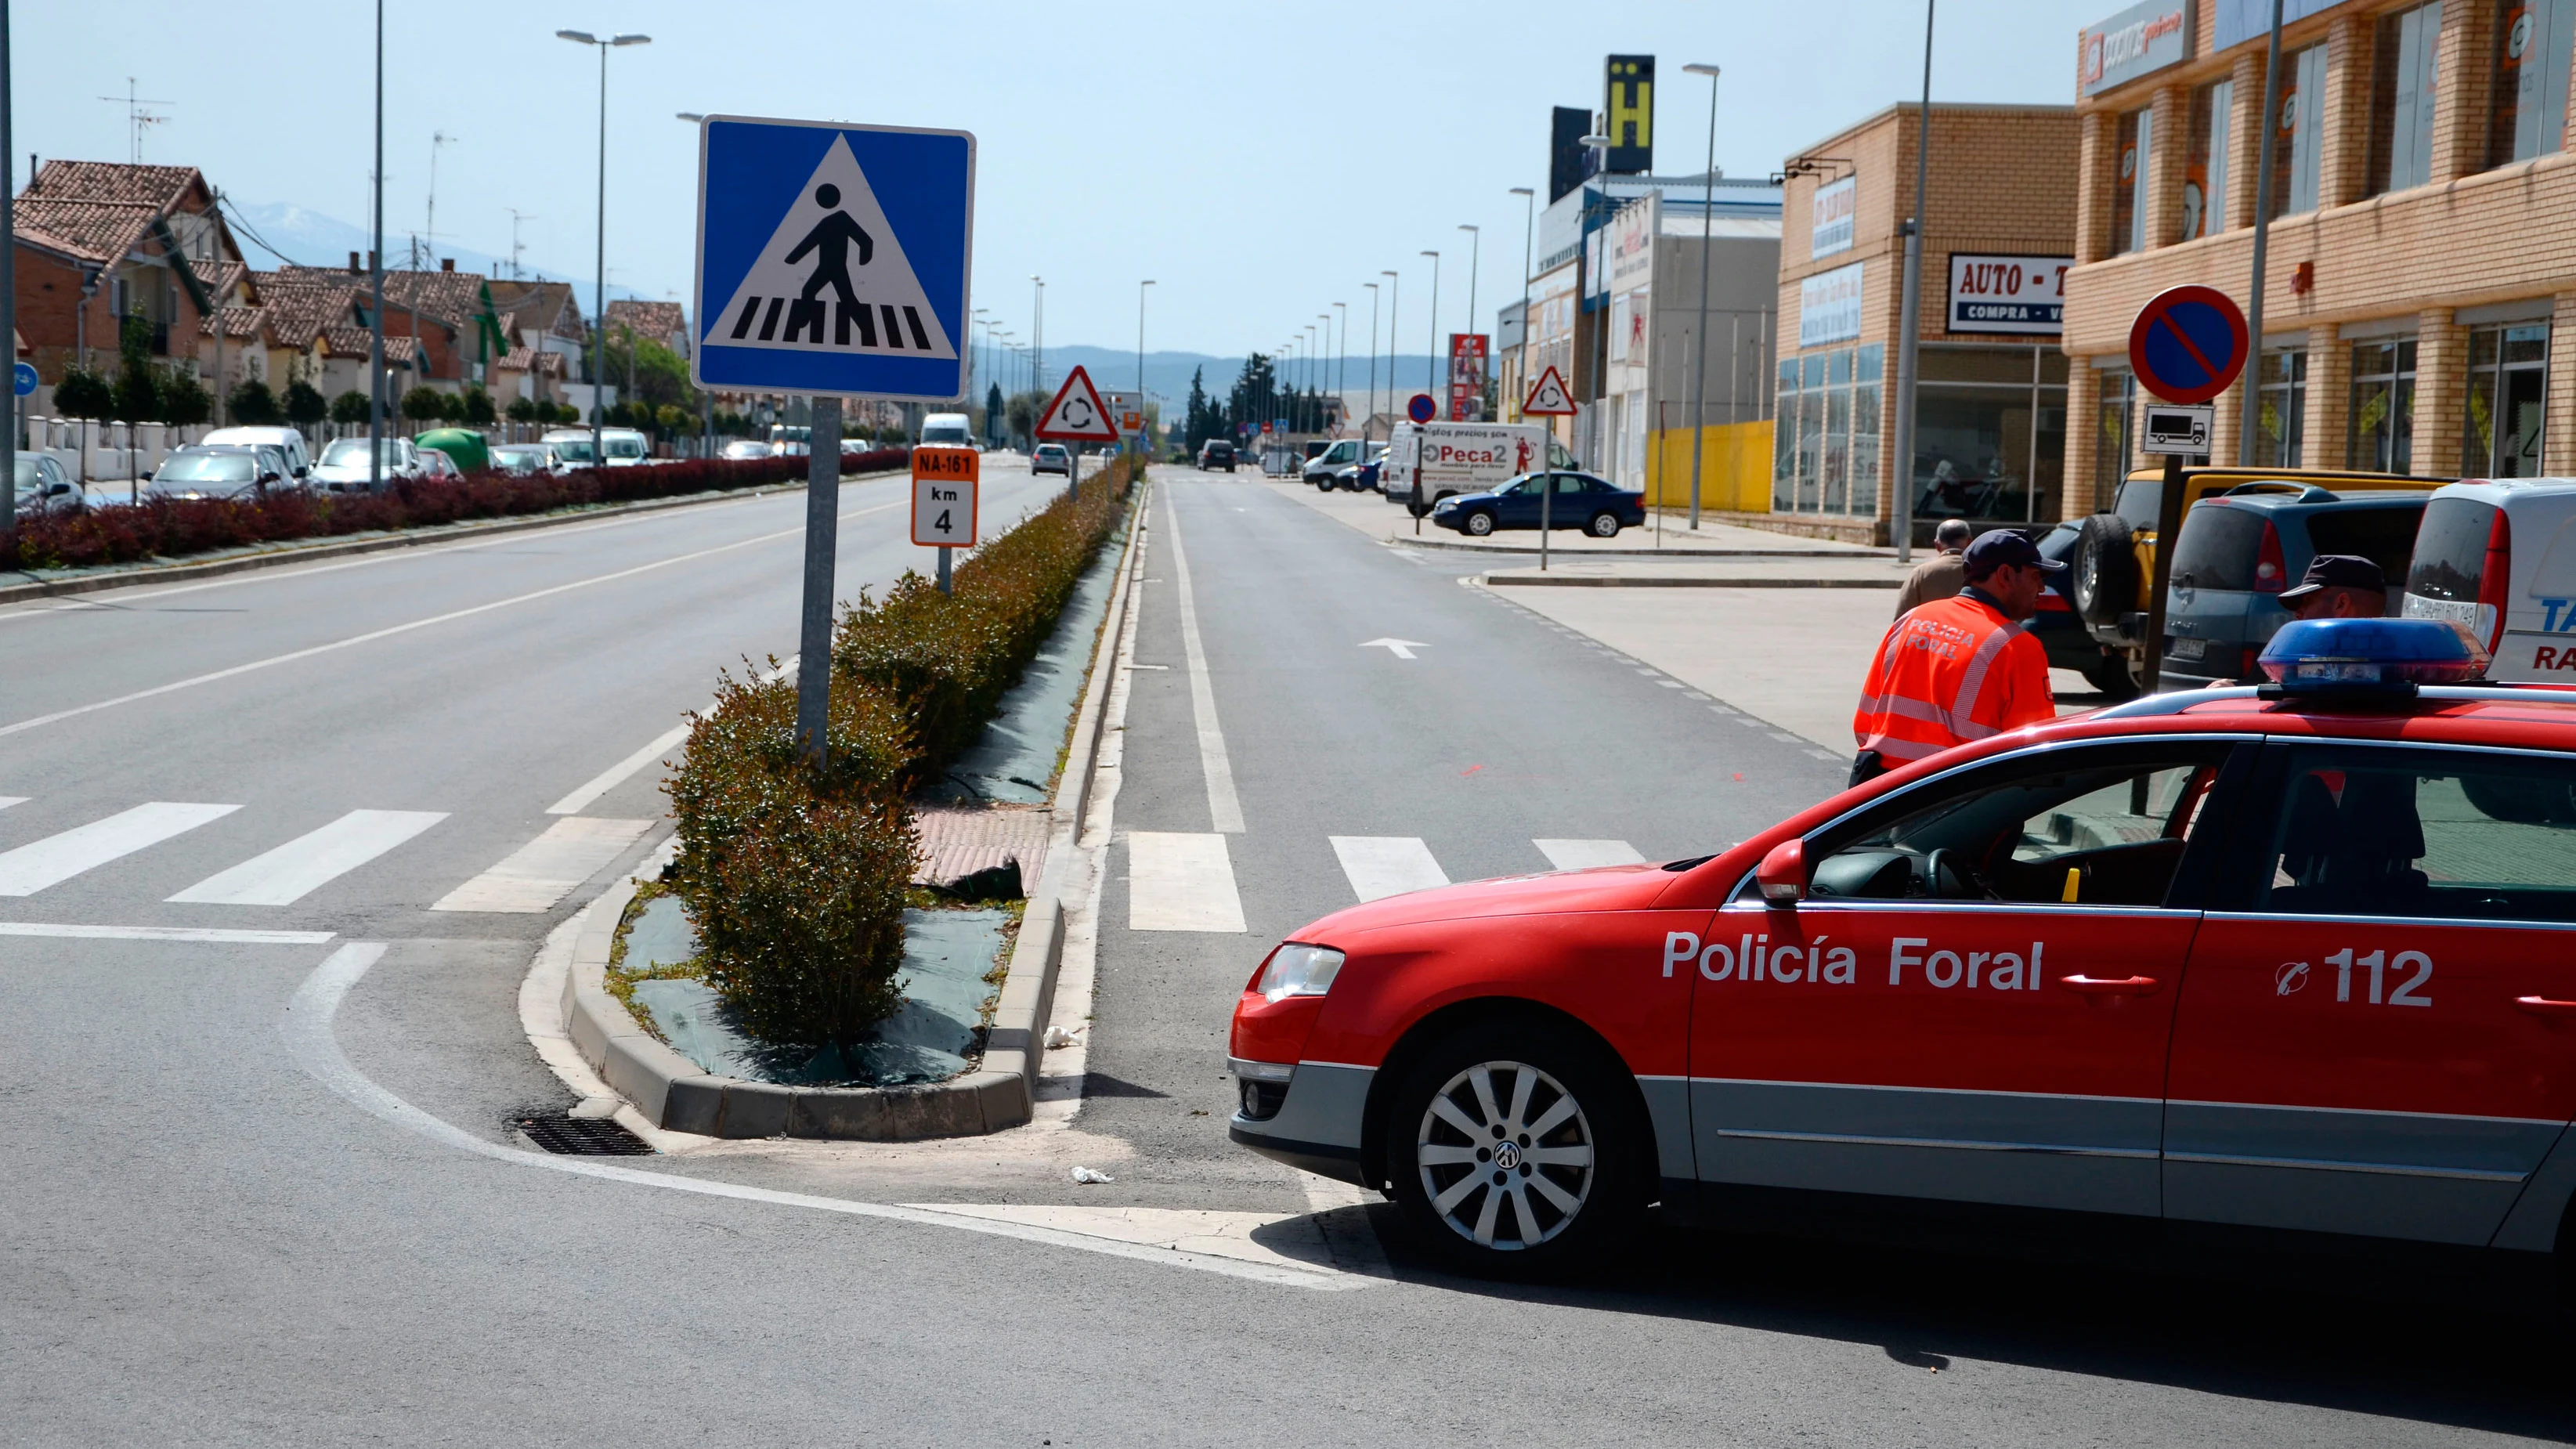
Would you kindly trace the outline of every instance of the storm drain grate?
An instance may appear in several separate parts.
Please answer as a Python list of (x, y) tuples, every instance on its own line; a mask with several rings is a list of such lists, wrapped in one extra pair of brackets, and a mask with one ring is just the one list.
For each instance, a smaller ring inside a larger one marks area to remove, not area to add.
[(513, 1114), (512, 1124), (545, 1152), (564, 1155), (604, 1155), (609, 1156), (652, 1155), (654, 1148), (610, 1118), (576, 1118), (559, 1111)]

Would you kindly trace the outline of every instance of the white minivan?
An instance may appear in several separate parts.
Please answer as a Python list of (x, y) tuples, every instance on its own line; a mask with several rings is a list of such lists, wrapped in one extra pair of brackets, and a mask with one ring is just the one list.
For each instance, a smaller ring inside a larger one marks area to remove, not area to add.
[(198, 443), (207, 446), (268, 446), (278, 448), (289, 461), (291, 476), (298, 479), (306, 478), (313, 458), (299, 429), (283, 426), (230, 426), (209, 431)]
[[(650, 460), (650, 446), (644, 435), (636, 430), (612, 427), (600, 430), (599, 443), (609, 467), (637, 466)], [(585, 428), (565, 428), (546, 431), (540, 441), (553, 447), (559, 459), (574, 468), (591, 467), (592, 430)]]
[(2543, 478), (2522, 480), (2476, 480), (2447, 484), (2431, 493), (2416, 537), (2401, 607), (2405, 617), (2442, 619), (2460, 626), (2494, 656), (2486, 675), (2497, 681), (2576, 684), (2576, 479)]
[(924, 416), (918, 441), (923, 446), (975, 446), (970, 417), (964, 413), (931, 413)]

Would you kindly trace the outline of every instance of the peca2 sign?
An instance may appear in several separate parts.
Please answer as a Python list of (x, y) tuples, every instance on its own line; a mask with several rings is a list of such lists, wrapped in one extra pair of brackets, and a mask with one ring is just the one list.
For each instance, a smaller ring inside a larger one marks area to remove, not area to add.
[(2146, 0), (2079, 32), (2078, 91), (2084, 98), (2187, 59), (2191, 29), (2188, 4), (2178, 0)]
[(2070, 257), (1966, 254), (1953, 253), (1950, 259), (1949, 306), (1945, 330), (1952, 333), (2012, 334), (2058, 336), (2062, 333), (2063, 278), (2075, 261)]

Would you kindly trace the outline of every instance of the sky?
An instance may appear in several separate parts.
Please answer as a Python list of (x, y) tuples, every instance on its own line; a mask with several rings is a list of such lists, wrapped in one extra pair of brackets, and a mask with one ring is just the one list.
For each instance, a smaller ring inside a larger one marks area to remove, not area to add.
[[(602, 0), (389, 2), (386, 7), (386, 224), (391, 254), (425, 224), (435, 134), (438, 249), (508, 257), (516, 229), (528, 263), (562, 276), (591, 277), (600, 142), (597, 52), (554, 38), (558, 27), (653, 36), (609, 57), (608, 278), (619, 290), (686, 301), (694, 270), (696, 133), (681, 111), (968, 129), (979, 138), (972, 300), (1024, 342), (1032, 336), (1033, 274), (1044, 276), (1048, 340), (1132, 348), (1143, 278), (1147, 346), (1228, 356), (1271, 347), (1346, 302), (1354, 356), (1367, 346), (1369, 282), (1399, 269), (1403, 352), (1431, 351), (1431, 262), (1419, 252), (1441, 250), (1438, 330), (1467, 330), (1469, 223), (1482, 228), (1473, 286), (1480, 331), (1519, 290), (1524, 185), (1544, 190), (1550, 106), (1600, 107), (1606, 53), (1657, 56), (1656, 170), (1696, 172), (1708, 149), (1709, 85), (1682, 64), (1719, 64), (1715, 152), (1725, 174), (1748, 177), (1921, 86), (1922, 0), (1567, 4), (1309, 0), (1296, 6), (1024, 3), (856, 5), (767, 0), (721, 5)], [(25, 185), (27, 156), (129, 159), (128, 79), (162, 121), (143, 129), (144, 161), (196, 165), (243, 206), (299, 206), (349, 224), (367, 222), (373, 9), (354, 0), (262, 0), (253, 8), (87, 0), (16, 9), (13, 186)], [(1935, 101), (2070, 102), (2076, 29), (2117, 9), (1990, 0), (1943, 8), (1932, 63)]]

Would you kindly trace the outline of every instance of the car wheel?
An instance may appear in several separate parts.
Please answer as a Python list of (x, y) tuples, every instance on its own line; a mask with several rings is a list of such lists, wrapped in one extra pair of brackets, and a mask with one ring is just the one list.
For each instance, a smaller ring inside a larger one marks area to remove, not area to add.
[(1542, 1274), (1592, 1262), (1630, 1238), (1648, 1195), (1645, 1134), (1632, 1109), (1633, 1093), (1601, 1054), (1528, 1026), (1500, 1024), (1461, 1032), (1439, 1042), (1404, 1075), (1389, 1100), (1383, 1133), (1394, 1198), (1431, 1250), (1458, 1266), (1480, 1273)]
[(1621, 523), (1615, 515), (1607, 511), (1597, 513), (1590, 518), (1587, 525), (1587, 532), (1592, 536), (1606, 539), (1615, 537), (1621, 529)]
[(1469, 535), (1477, 537), (1485, 537), (1491, 535), (1495, 528), (1495, 518), (1491, 512), (1480, 510), (1469, 513), (1463, 521), (1463, 531)]

